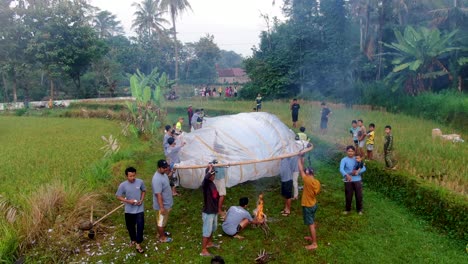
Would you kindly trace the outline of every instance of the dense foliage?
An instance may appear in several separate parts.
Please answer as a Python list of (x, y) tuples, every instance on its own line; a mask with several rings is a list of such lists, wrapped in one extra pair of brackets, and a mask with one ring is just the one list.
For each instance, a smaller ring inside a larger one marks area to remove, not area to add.
[(369, 101), (361, 100), (361, 96), (373, 92), (357, 89), (356, 83), (364, 84), (365, 88), (372, 89), (375, 82), (394, 92), (415, 95), (428, 91), (439, 91), (447, 89), (465, 91), (468, 74), (467, 58), (468, 24), (467, 0), (426, 1), (336, 0), (284, 0), (283, 9), (287, 19), (283, 24), (273, 19), (271, 28), (269, 18), (266, 31), (262, 32), (260, 44), (254, 51), (254, 55), (245, 61), (246, 69), (253, 83), (243, 96), (250, 96), (257, 91), (267, 96), (280, 98), (286, 95), (292, 96), (300, 93), (305, 97), (333, 99), (347, 103), (373, 103)]
[[(220, 50), (213, 37), (209, 35), (201, 37), (198, 42), (182, 44), (176, 37), (175, 19), (181, 12), (191, 10), (188, 1), (168, 1), (144, 0), (134, 3), (133, 26), (135, 37), (124, 36), (122, 27), (116, 16), (107, 11), (102, 11), (90, 5), (87, 0), (57, 0), (43, 1), (21, 0), (8, 0), (0, 2), (0, 73), (2, 78), (1, 85), (0, 101), (9, 102), (54, 99), (83, 98), (125, 95), (130, 95), (130, 84), (126, 75), (135, 73), (138, 69), (144, 74), (150, 74), (155, 67), (161, 72), (165, 72), (170, 79), (187, 83), (210, 83), (216, 80), (216, 64), (226, 67), (235, 67), (241, 65), (242, 57), (236, 53)], [(170, 17), (171, 24), (165, 17)]]

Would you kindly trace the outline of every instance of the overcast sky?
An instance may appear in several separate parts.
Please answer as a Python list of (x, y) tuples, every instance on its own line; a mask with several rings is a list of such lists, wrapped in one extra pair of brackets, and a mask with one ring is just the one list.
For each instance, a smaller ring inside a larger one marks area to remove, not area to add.
[[(176, 22), (178, 37), (182, 42), (193, 42), (198, 41), (200, 37), (208, 33), (215, 36), (215, 41), (221, 49), (228, 50), (232, 50), (245, 56), (249, 56), (252, 54), (251, 49), (254, 45), (258, 46), (259, 40), (259, 35), (262, 30), (266, 30), (266, 22), (260, 17), (260, 13), (267, 14), (271, 17), (276, 16), (283, 20), (280, 8), (282, 1), (276, 0), (275, 6), (272, 5), (273, 0), (189, 0), (193, 11), (186, 11)], [(102, 10), (106, 10), (116, 15), (123, 25), (127, 35), (132, 34), (131, 26), (135, 9), (132, 5), (133, 2), (142, 2), (133, 0), (91, 0), (91, 4), (98, 7)], [(170, 21), (169, 17), (166, 18)]]

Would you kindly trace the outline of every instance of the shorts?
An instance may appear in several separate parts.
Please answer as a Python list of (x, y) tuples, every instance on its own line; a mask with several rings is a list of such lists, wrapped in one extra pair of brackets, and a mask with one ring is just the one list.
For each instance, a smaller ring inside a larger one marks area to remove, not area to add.
[(166, 214), (164, 215), (161, 214), (159, 210), (158, 212), (157, 217), (157, 226), (160, 227), (164, 227), (168, 224), (167, 223), (171, 209), (169, 208), (170, 209), (166, 209)]
[(356, 147), (357, 146), (358, 146), (359, 141), (357, 140), (353, 140)]
[(359, 141), (358, 144), (359, 148), (364, 148), (365, 146), (365, 141), (363, 140), (364, 141)]
[(374, 145), (375, 144), (367, 144), (367, 150), (369, 151), (373, 151)]
[(322, 129), (326, 129), (327, 127), (328, 119), (321, 119), (320, 128)]
[(216, 231), (217, 225), (217, 214), (210, 214), (202, 213), (203, 227), (202, 231), (203, 233), (203, 237), (210, 237)]
[(226, 187), (225, 180), (224, 178), (222, 179), (216, 179), (214, 180), (214, 184), (215, 184), (219, 194), (219, 196), (226, 196)]
[(291, 181), (281, 182), (281, 193), (283, 197), (287, 199), (291, 199), (293, 195), (293, 180), (289, 180)]
[(293, 122), (297, 122), (298, 120), (298, 114), (292, 114), (292, 120)]
[(303, 216), (304, 224), (306, 225), (310, 225), (314, 224), (316, 209), (317, 211), (318, 206), (316, 203), (314, 206), (310, 207), (303, 206)]

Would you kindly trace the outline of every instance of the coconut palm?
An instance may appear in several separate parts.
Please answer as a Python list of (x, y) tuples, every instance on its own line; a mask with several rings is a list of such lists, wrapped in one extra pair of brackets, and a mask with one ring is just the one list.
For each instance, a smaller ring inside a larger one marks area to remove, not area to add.
[(97, 14), (93, 19), (93, 25), (96, 30), (97, 31), (100, 38), (105, 38), (124, 33), (123, 32), (123, 28), (120, 23), (120, 21), (116, 20), (116, 15), (113, 14), (107, 11), (101, 11), (97, 13)]
[(168, 10), (171, 16), (174, 41), (175, 63), (175, 79), (177, 82), (178, 78), (178, 51), (177, 36), (176, 25), (175, 21), (177, 17), (178, 16), (183, 12), (188, 9), (192, 10), (191, 9), (191, 7), (188, 1), (189, 0), (161, 0), (161, 8), (164, 10)]
[[(386, 78), (387, 82), (392, 84), (394, 91), (403, 86), (409, 94), (414, 94), (431, 89), (432, 81), (438, 77), (447, 75), (451, 81), (453, 77), (447, 67), (443, 62), (445, 57), (446, 58), (454, 52), (461, 49), (452, 45), (457, 30), (443, 35), (438, 29), (429, 29), (423, 27), (416, 29), (408, 25), (403, 34), (395, 30), (395, 36), (397, 41), (390, 44), (384, 43), (385, 46), (397, 52), (389, 54), (394, 56), (392, 63), (394, 66), (393, 70)], [(464, 58), (459, 58), (459, 63), (464, 64)]]
[(144, 0), (140, 3), (133, 3), (132, 6), (136, 7), (137, 11), (134, 13), (135, 18), (133, 21), (132, 28), (135, 28), (137, 33), (147, 35), (145, 36), (151, 37), (156, 34), (164, 34), (164, 25), (169, 22), (161, 16), (166, 12), (160, 8), (159, 4), (159, 0)]

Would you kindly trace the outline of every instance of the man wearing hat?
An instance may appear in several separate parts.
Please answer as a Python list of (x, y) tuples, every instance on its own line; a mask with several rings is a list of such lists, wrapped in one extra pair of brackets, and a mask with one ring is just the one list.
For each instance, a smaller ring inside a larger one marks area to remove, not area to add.
[(206, 249), (213, 247), (217, 248), (220, 246), (213, 243), (212, 240), (213, 233), (216, 231), (217, 223), (217, 218), (219, 198), (219, 194), (217, 190), (216, 186), (213, 181), (214, 181), (216, 172), (213, 166), (213, 164), (209, 164), (205, 171), (205, 175), (204, 179), (202, 183), (202, 187), (204, 199), (204, 204), (202, 213), (203, 227), (202, 250), (200, 254), (202, 256), (211, 256), (211, 253)]
[(167, 224), (168, 218), (173, 205), (173, 199), (172, 190), (170, 185), (169, 178), (173, 175), (174, 170), (171, 171), (169, 165), (166, 160), (160, 159), (157, 164), (158, 168), (152, 179), (153, 201), (153, 208), (158, 211), (157, 216), (157, 223), (159, 238), (160, 242), (171, 242), (172, 238), (168, 237), (169, 234), (163, 230)]

